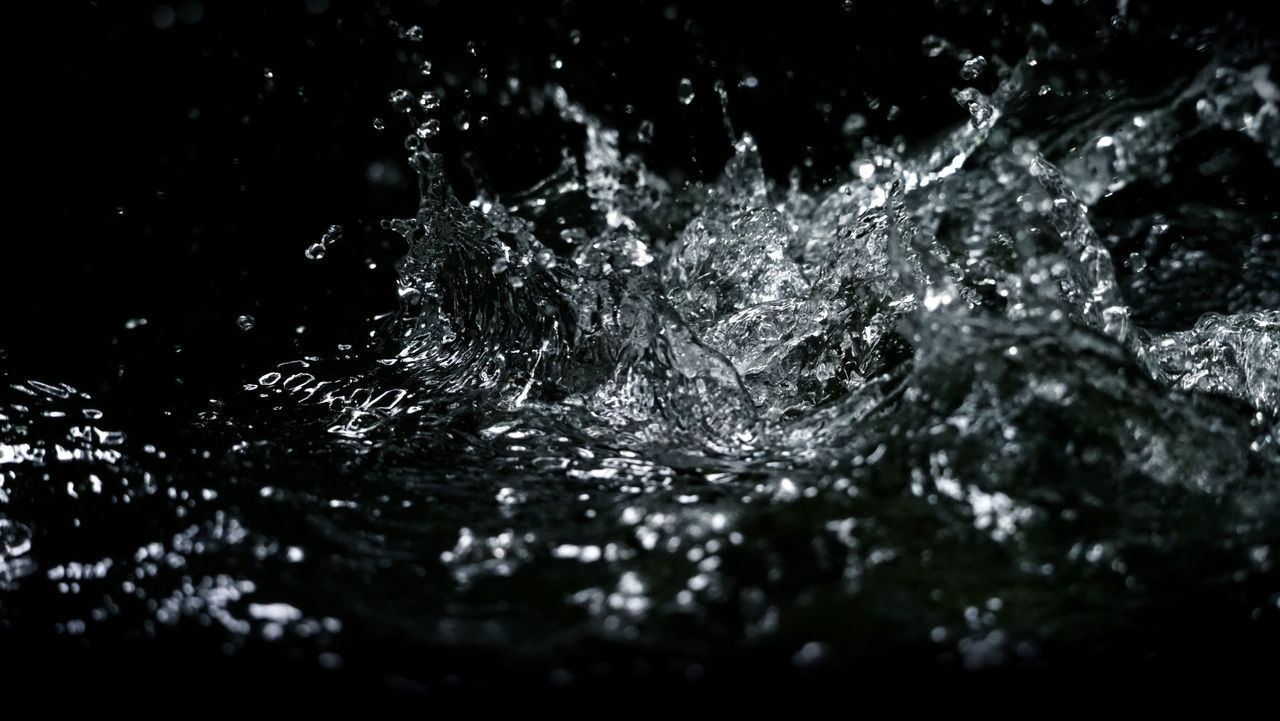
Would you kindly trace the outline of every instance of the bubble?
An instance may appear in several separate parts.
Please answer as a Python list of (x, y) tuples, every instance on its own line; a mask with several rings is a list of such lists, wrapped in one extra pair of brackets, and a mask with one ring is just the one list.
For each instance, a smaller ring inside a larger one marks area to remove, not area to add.
[(695, 94), (692, 81), (687, 78), (682, 78), (679, 83), (678, 98), (681, 104), (686, 105), (690, 105), (695, 98)]
[(327, 250), (323, 243), (317, 242), (308, 246), (304, 252), (305, 257), (311, 260), (319, 260), (325, 257)]
[(424, 139), (429, 139), (435, 137), (440, 131), (441, 125), (439, 119), (431, 118), (417, 127), (416, 132), (418, 137)]
[(432, 72), (432, 68), (433, 66), (431, 60), (425, 60), (420, 64), (419, 69), (421, 75), (426, 76), (430, 76)]
[(428, 112), (439, 108), (441, 103), (440, 98), (435, 94), (431, 92), (425, 92), (418, 98), (418, 104), (420, 108)]
[(375, 130), (381, 131), (385, 129), (385, 122), (383, 118), (379, 117), (375, 117), (372, 122), (372, 125)]
[(1136, 252), (1129, 254), (1127, 261), (1128, 267), (1135, 273), (1140, 273), (1145, 270), (1147, 263), (1146, 258), (1142, 255)]
[(985, 57), (978, 55), (966, 61), (963, 65), (960, 72), (961, 77), (966, 80), (973, 80), (979, 77), (986, 70), (987, 64)]
[(404, 38), (412, 42), (421, 42), (424, 38), (424, 31), (422, 27), (417, 25), (414, 25), (407, 29), (404, 34)]
[(851, 12), (855, 9), (856, 5), (855, 0), (844, 0), (842, 6), (845, 12)]
[(239, 329), (243, 331), (247, 331), (252, 330), (256, 322), (254, 316), (248, 314), (244, 314), (237, 317), (236, 324)]

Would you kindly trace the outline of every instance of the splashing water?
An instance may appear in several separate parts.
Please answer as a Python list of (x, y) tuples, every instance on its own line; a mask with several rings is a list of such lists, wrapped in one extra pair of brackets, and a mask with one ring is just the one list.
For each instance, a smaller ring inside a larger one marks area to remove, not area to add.
[[(810, 189), (772, 182), (752, 134), (738, 133), (722, 174), (711, 184), (671, 182), (622, 149), (621, 136), (554, 84), (526, 92), (586, 138), (552, 175), (523, 193), (459, 199), (430, 145), (442, 123), (413, 117), (414, 93), (396, 89), (391, 103), (415, 120), (409, 164), (421, 184), (418, 212), (383, 224), (408, 244), (398, 267), (399, 309), (371, 330), (371, 353), (297, 359), (265, 371), (196, 420), (202, 450), (172, 454), (111, 428), (87, 395), (65, 385), (4, 377), (0, 426), (0, 629), (16, 629), (39, 604), (53, 603), (58, 633), (90, 639), (210, 633), (226, 653), (285, 646), (323, 668), (369, 666), (434, 682), (480, 670), (494, 658), (522, 670), (554, 665), (558, 678), (671, 672), (693, 678), (735, 667), (837, 669), (902, 658), (908, 667), (1054, 667), (1091, 659), (1178, 659), (1178, 649), (1274, 640), (1280, 595), (1275, 563), (1280, 527), (1280, 267), (1272, 219), (1218, 207), (1197, 218), (1174, 206), (1128, 217), (1111, 207), (1128, 188), (1164, 189), (1176, 180), (1178, 138), (1201, 133), (1236, 133), (1275, 167), (1280, 161), (1272, 68), (1249, 54), (1217, 54), (1180, 86), (1157, 97), (1117, 97), (1099, 111), (1040, 129), (1029, 109), (1052, 55), (1035, 41), (1018, 62), (969, 54), (955, 72), (966, 83), (993, 78), (994, 90), (958, 87), (953, 96), (970, 118), (928, 144), (864, 142), (838, 182)], [(1217, 222), (1248, 248), (1244, 283), (1177, 316), (1165, 304), (1176, 282), (1217, 261), (1200, 246), (1163, 241), (1171, 217), (1190, 229)], [(336, 225), (305, 253), (317, 261), (342, 234)], [(703, 100), (683, 78), (676, 99), (684, 106)], [(399, 653), (430, 656), (425, 668), (398, 665)], [(111, 543), (90, 549), (82, 524)], [(425, 92), (416, 103), (435, 112), (441, 99)], [(934, 37), (931, 57), (955, 51)]]

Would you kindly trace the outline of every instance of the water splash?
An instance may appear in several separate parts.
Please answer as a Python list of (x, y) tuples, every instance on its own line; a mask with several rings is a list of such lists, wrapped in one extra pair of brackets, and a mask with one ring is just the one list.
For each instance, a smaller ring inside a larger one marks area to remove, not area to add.
[[(551, 650), (577, 669), (590, 667), (595, 643), (685, 660), (685, 670), (747, 653), (808, 669), (913, 649), (931, 665), (1030, 667), (1083, 653), (1110, 639), (1149, 639), (1157, 655), (1197, 639), (1168, 630), (1181, 588), (1205, 589), (1191, 609), (1241, 638), (1276, 613), (1275, 563), (1280, 473), (1280, 318), (1265, 289), (1241, 291), (1240, 307), (1203, 315), (1189, 328), (1146, 327), (1135, 310), (1147, 286), (1129, 277), (1161, 268), (1105, 227), (1107, 199), (1144, 185), (1167, 188), (1182, 136), (1210, 130), (1242, 134), (1276, 164), (1275, 89), (1268, 65), (1252, 57), (1214, 57), (1182, 85), (1154, 97), (1124, 98), (1061, 126), (1037, 127), (1030, 109), (1052, 56), (1035, 36), (1025, 58), (975, 56), (936, 36), (924, 42), (929, 57), (953, 56), (966, 84), (952, 95), (969, 116), (928, 143), (864, 141), (838, 180), (812, 189), (774, 183), (753, 135), (733, 132), (730, 158), (712, 183), (673, 182), (624, 150), (624, 137), (557, 86), (528, 90), (530, 108), (545, 107), (585, 138), (548, 177), (523, 192), (458, 198), (432, 145), (441, 131), (438, 95), (394, 90), (390, 104), (412, 118), (409, 164), (420, 183), (417, 212), (385, 223), (408, 247), (397, 267), (400, 306), (372, 326), (364, 351), (290, 361), (248, 380), (243, 395), (200, 416), (198, 461), (179, 463), (154, 447), (100, 426), (73, 387), (7, 379), (0, 425), (0, 592), (46, 585), (74, 598), (60, 632), (99, 634), (110, 618), (144, 618), (143, 628), (218, 625), (233, 645), (287, 639), (326, 665), (366, 644), (492, 651), (533, 664)], [(92, 558), (61, 542), (84, 522), (106, 530), (147, 517)], [(63, 503), (74, 522), (51, 527), (35, 505)], [(342, 232), (335, 226), (305, 252), (317, 261)], [(1253, 246), (1271, 242), (1268, 229), (1243, 224)], [(674, 100), (694, 103), (694, 83), (683, 79)], [(367, 635), (344, 646), (343, 629), (355, 622)], [(641, 146), (665, 128), (641, 124)], [(849, 133), (863, 134), (867, 119), (850, 116)]]

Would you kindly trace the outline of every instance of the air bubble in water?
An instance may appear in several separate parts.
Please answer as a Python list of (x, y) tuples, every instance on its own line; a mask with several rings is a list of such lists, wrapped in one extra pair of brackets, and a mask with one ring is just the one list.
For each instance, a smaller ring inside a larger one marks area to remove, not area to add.
[(636, 135), (638, 142), (647, 144), (652, 142), (654, 131), (654, 125), (652, 121), (646, 119), (641, 122), (637, 130)]
[(247, 331), (252, 330), (255, 324), (255, 318), (251, 315), (245, 314), (237, 317), (236, 324), (239, 329), (243, 331)]
[(419, 65), (420, 72), (423, 76), (427, 76), (431, 75), (432, 71), (432, 62), (429, 60), (425, 60)]
[(416, 132), (418, 137), (425, 139), (429, 139), (435, 137), (440, 132), (440, 123), (438, 119), (432, 118), (418, 126)]
[(385, 129), (385, 122), (382, 118), (378, 117), (373, 119), (372, 124), (374, 129), (380, 131)]
[(437, 109), (441, 103), (440, 99), (436, 94), (429, 92), (425, 92), (418, 98), (418, 104), (423, 110), (430, 111)]
[(1127, 261), (1127, 264), (1133, 273), (1140, 273), (1145, 270), (1147, 263), (1146, 258), (1142, 255), (1136, 252), (1129, 254)]
[(685, 105), (691, 104), (695, 97), (692, 81), (687, 78), (682, 78), (679, 83), (679, 92), (678, 97), (680, 102)]
[(309, 260), (319, 260), (325, 257), (327, 250), (323, 243), (318, 242), (312, 244), (305, 249), (304, 254)]
[(987, 62), (984, 56), (978, 55), (966, 61), (963, 65), (960, 72), (961, 77), (966, 80), (973, 80), (979, 77), (986, 70)]

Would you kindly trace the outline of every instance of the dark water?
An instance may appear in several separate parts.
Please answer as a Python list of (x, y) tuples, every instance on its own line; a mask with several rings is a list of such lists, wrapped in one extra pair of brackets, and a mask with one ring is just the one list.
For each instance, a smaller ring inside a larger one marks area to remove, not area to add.
[(1248, 11), (1059, 2), (1023, 8), (949, 1), (887, 9), (837, 2), (775, 16), (707, 5), (543, 6), (483, 10), (444, 3), (352, 11), (314, 3), (238, 16), (192, 2), (137, 11), (90, 7), (60, 21), (50, 64), (34, 77), (52, 141), (26, 150), (33, 194), (7, 271), (14, 319), (0, 342), (0, 651), (13, 678), (71, 678), (108, 687), (130, 676), (193, 688), (345, 688), (428, 693), (440, 689), (849, 683), (873, 673), (957, 679), (1274, 668), (1280, 618), (1280, 250), (1276, 198), (1280, 152), (1276, 43)]

